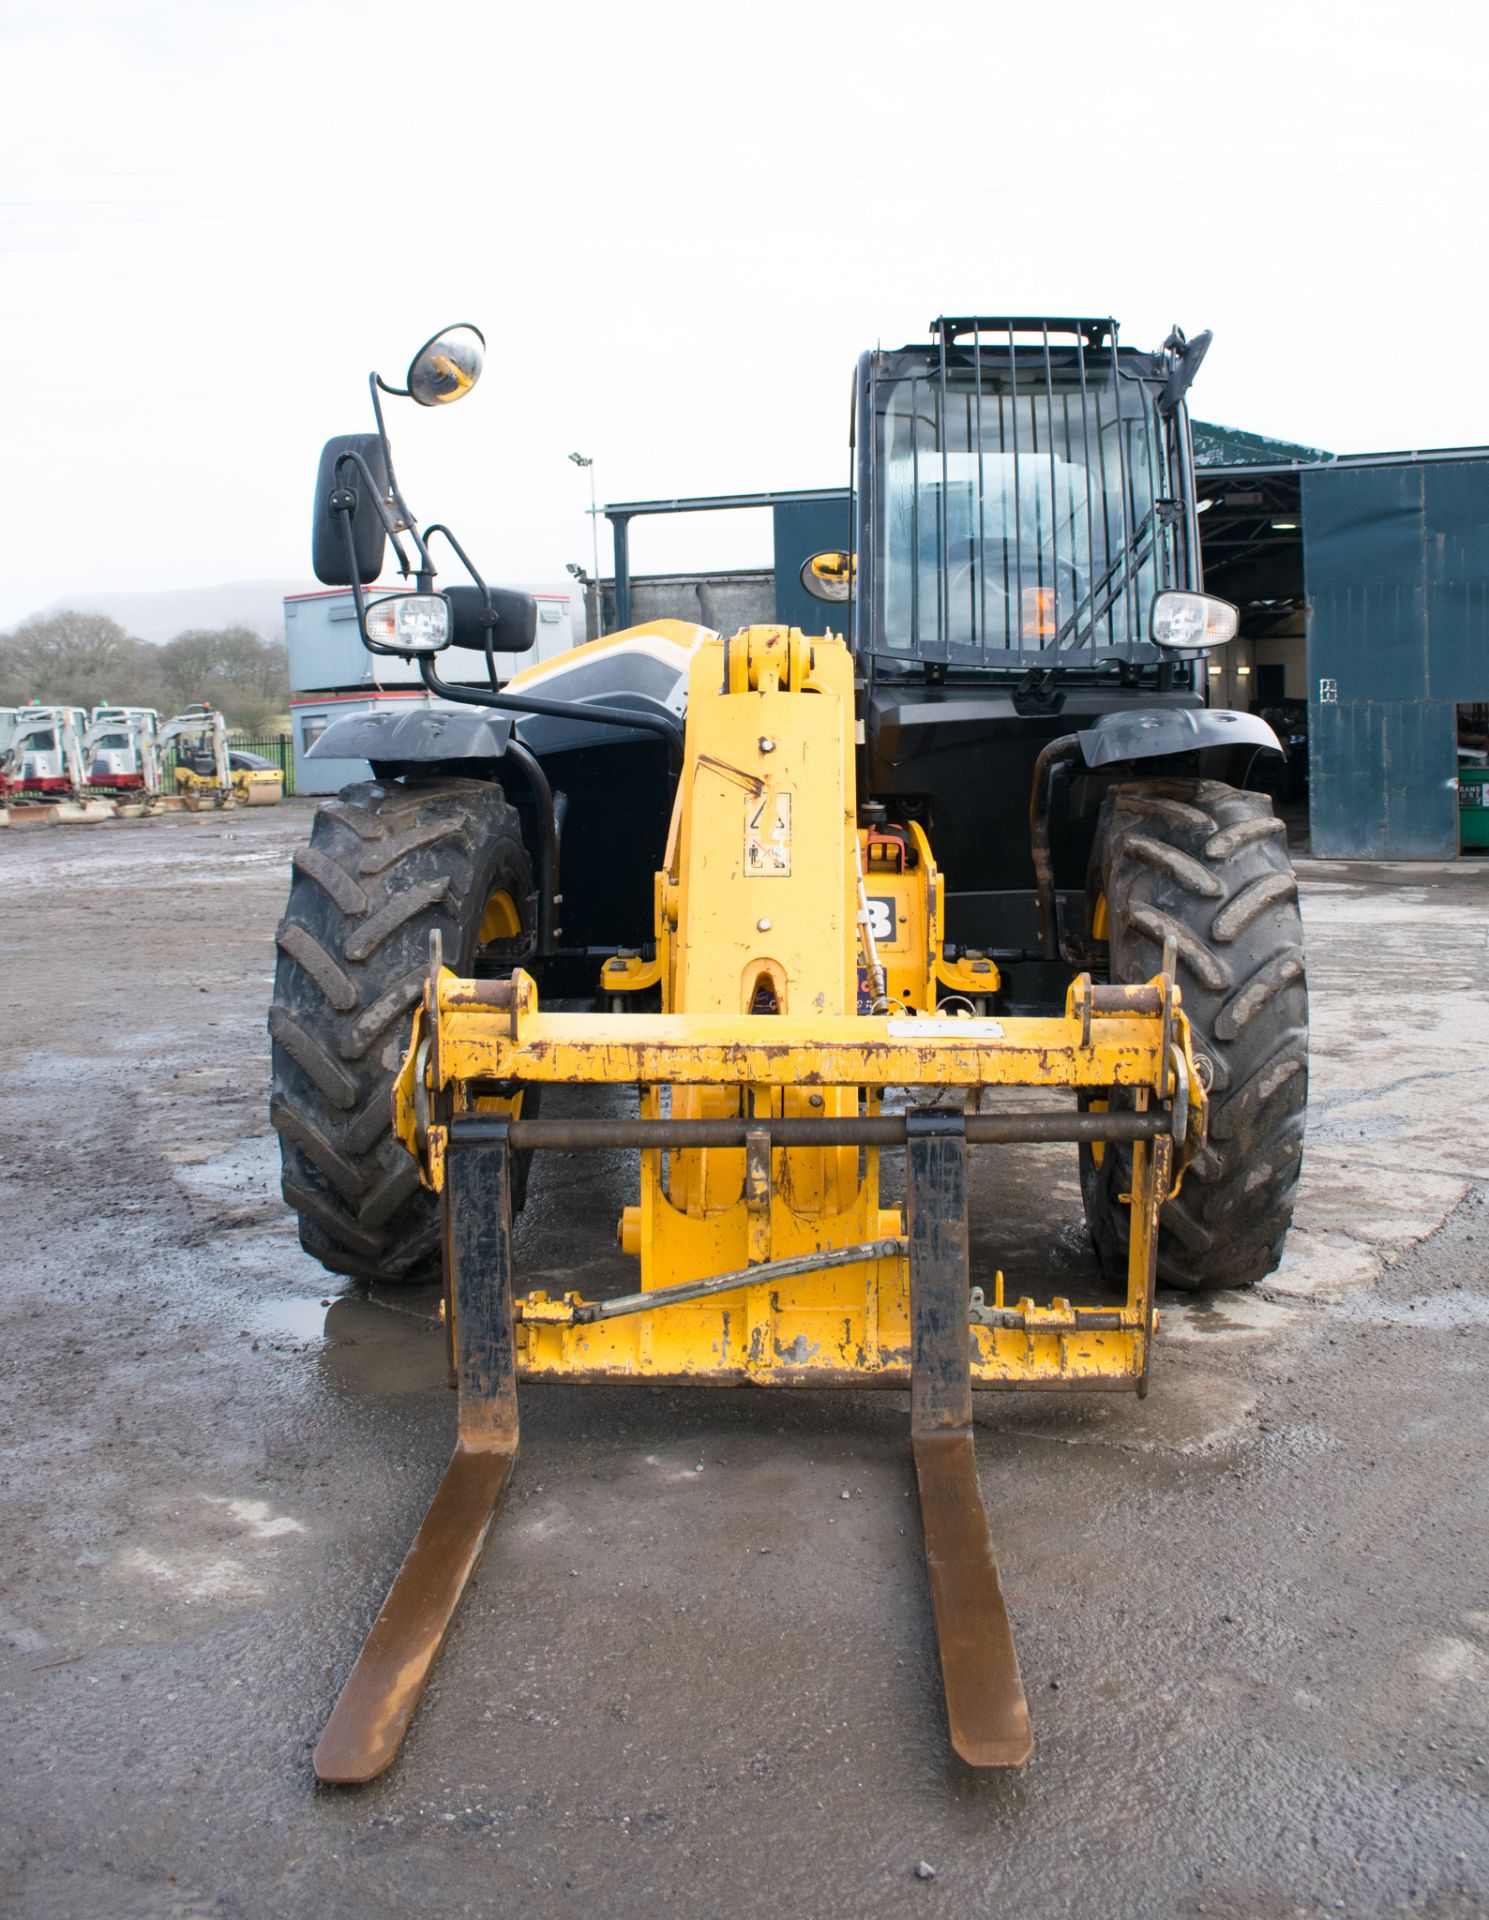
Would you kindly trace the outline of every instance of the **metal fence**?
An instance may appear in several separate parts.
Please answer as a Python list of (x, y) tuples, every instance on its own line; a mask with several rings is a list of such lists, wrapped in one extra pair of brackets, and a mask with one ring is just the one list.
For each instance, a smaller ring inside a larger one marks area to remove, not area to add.
[(273, 762), (281, 770), (284, 779), (283, 792), (288, 797), (295, 793), (295, 766), (292, 734), (284, 733), (262, 738), (250, 738), (245, 735), (233, 733), (229, 735), (229, 750), (254, 753)]

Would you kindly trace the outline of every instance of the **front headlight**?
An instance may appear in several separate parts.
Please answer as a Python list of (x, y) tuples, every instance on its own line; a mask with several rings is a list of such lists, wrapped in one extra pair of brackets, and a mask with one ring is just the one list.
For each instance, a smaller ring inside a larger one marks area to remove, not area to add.
[(1239, 611), (1233, 604), (1195, 591), (1161, 591), (1154, 597), (1150, 618), (1150, 638), (1154, 645), (1173, 651), (1197, 651), (1227, 643), (1235, 638), (1239, 627)]
[(433, 653), (449, 646), (451, 634), (449, 603), (440, 594), (401, 594), (372, 602), (365, 609), (365, 635), (370, 642), (403, 653), (414, 654)]

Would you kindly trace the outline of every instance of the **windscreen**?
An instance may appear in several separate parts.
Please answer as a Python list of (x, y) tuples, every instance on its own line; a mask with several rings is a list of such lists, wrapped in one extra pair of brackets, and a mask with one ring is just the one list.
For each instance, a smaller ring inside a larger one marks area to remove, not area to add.
[(880, 493), (876, 653), (970, 665), (1070, 665), (1145, 648), (1152, 594), (1173, 580), (1170, 526), (1154, 505), (1169, 495), (1165, 449), (1148, 386), (1118, 368), (1111, 353), (1048, 355), (1036, 348), (895, 379), (877, 390), (877, 465)]

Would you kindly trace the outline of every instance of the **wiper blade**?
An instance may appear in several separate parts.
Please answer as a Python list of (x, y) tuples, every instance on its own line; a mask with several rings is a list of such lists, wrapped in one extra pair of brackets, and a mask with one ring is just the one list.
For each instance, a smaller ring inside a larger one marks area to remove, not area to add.
[[(1092, 630), (1109, 611), (1151, 552), (1156, 521), (1160, 517), (1156, 501), (1145, 515), (1120, 553), (1107, 567), (1069, 617), (1056, 631), (1052, 648), (1058, 652), (1080, 624), (1086, 611)], [(1120, 575), (1113, 585), (1113, 575)]]

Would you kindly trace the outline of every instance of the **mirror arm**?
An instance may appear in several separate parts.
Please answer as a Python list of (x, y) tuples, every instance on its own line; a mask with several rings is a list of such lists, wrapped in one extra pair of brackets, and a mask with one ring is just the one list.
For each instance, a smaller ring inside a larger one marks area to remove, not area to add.
[[(358, 574), (351, 511), (342, 509), (340, 515), (347, 560), (347, 572), (353, 597), (359, 635), (366, 650), (373, 654), (396, 658), (409, 657), (398, 649), (387, 647), (370, 639), (366, 629), (366, 596)], [(406, 576), (408, 569), (405, 561), (402, 570)]]
[(412, 571), (400, 541), (398, 524), (388, 507), (362, 455), (353, 451), (342, 454), (336, 464), (338, 482), (342, 467), (350, 463), (357, 468), (382, 521), (384, 530), (398, 557), (400, 574), (407, 579)]
[[(479, 571), (449, 527), (443, 523), (435, 523), (425, 530), (426, 541), (432, 541), (436, 534), (442, 534), (485, 599), (488, 595), (487, 585)], [(492, 692), (500, 692), (501, 685), (496, 665), (495, 649), (489, 637), (484, 652), (488, 681)]]
[[(398, 515), (417, 547), (420, 563), (417, 572), (432, 579), (435, 571), (414, 515), (402, 495), (397, 481), (391, 448), (378, 395), (379, 387), (395, 395), (399, 390), (388, 387), (374, 371), (369, 377), (369, 388), (377, 429), (387, 468), (389, 489)], [(402, 569), (406, 576), (409, 570), (405, 564)]]
[(442, 535), (455, 553), (474, 583), (484, 595), (487, 591), (487, 585), (477, 568), (451, 530), (443, 523), (435, 523), (425, 530), (425, 541), (432, 540), (436, 534)]

